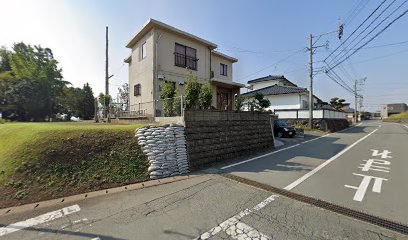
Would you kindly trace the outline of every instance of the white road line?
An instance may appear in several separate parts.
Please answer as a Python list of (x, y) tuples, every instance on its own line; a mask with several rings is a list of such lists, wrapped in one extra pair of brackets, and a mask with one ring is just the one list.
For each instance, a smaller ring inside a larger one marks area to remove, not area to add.
[(201, 240), (208, 239), (214, 236), (222, 231), (226, 231), (228, 229), (232, 226), (238, 224), (240, 219), (247, 215), (251, 214), (253, 211), (257, 211), (261, 209), (267, 205), (275, 199), (279, 195), (271, 195), (271, 196), (267, 198), (260, 203), (256, 205), (253, 209), (248, 209), (248, 208), (244, 210), (230, 218), (226, 220), (217, 226), (202, 234), (198, 237), (194, 239), (197, 240)]
[(344, 129), (344, 130), (333, 133), (329, 133), (322, 136), (305, 141), (288, 147), (284, 148), (262, 155), (252, 158), (239, 162), (229, 165), (220, 168), (223, 170), (226, 169), (243, 164), (249, 162), (262, 158), (268, 156), (272, 155), (276, 153), (290, 149), (316, 140), (326, 137), (332, 134), (344, 132), (344, 131), (349, 130), (357, 126), (359, 126), (363, 123), (360, 123), (356, 125), (349, 128)]
[(261, 239), (263, 240), (272, 239), (272, 238), (264, 234), (244, 223), (240, 221), (233, 225), (226, 229), (226, 234), (230, 236), (233, 239)]
[(37, 226), (36, 225), (52, 221), (67, 215), (69, 215), (80, 211), (80, 209), (79, 205), (71, 205), (73, 206), (66, 207), (59, 210), (54, 211), (46, 213), (36, 217), (23, 221), (8, 225), (8, 226), (0, 228), (0, 237), (29, 227)]
[(332, 134), (330, 133), (328, 134), (326, 134), (322, 136), (315, 138), (305, 141), (304, 141), (299, 144), (303, 144), (311, 142), (317, 140), (321, 138), (327, 137), (328, 136)]
[(272, 155), (279, 152), (289, 149), (299, 146), (300, 146), (300, 144), (297, 144), (284, 148), (262, 155), (249, 159), (236, 163), (229, 165), (225, 166), (221, 168), (222, 170), (239, 165), (256, 160), (260, 158), (262, 158), (266, 156)]
[(377, 131), (379, 129), (376, 129), (374, 130), (365, 136), (361, 138), (352, 144), (335, 155), (328, 160), (324, 162), (311, 171), (307, 173), (300, 178), (295, 181), (284, 188), (286, 190), (290, 190), (292, 189), (307, 179), (313, 175), (321, 169), (330, 163), (335, 160), (342, 155), (352, 148), (365, 139)]

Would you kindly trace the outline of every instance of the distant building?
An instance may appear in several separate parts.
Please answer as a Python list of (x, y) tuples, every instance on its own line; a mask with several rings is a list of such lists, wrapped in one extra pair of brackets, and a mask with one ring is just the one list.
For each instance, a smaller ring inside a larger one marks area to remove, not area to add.
[[(260, 93), (267, 99), (271, 101), (271, 106), (267, 109), (272, 111), (286, 109), (308, 109), (309, 96), (309, 92), (306, 88), (302, 88), (293, 83), (281, 75), (276, 76), (272, 75), (248, 81), (248, 88), (254, 90), (243, 94), (242, 95), (246, 97), (250, 100), (254, 97), (256, 93)], [(313, 99), (314, 108), (321, 108), (322, 101), (318, 98), (315, 95)]]
[(404, 112), (408, 110), (408, 108), (407, 104), (403, 103), (395, 103), (393, 104), (387, 104), (381, 105), (380, 109), (381, 115), (382, 118), (386, 118), (390, 116), (390, 115), (397, 114)]

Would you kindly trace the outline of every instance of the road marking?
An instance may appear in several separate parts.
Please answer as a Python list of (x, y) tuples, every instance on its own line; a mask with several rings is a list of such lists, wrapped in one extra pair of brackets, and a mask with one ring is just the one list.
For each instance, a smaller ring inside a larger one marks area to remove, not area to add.
[(297, 144), (284, 148), (259, 156), (249, 159), (236, 163), (222, 167), (221, 168), (222, 170), (239, 165), (256, 160), (260, 158), (262, 158), (266, 156), (272, 155), (285, 150), (290, 149), (295, 147), (300, 146), (300, 144)]
[(66, 216), (80, 211), (80, 209), (79, 205), (71, 205), (73, 206), (66, 207), (59, 210), (58, 210), (43, 214), (39, 216), (23, 221), (8, 225), (8, 226), (0, 228), (0, 237), (9, 234), (26, 228), (35, 226), (39, 224), (41, 224), (55, 220), (64, 216)]
[(345, 187), (357, 190), (353, 198), (354, 201), (362, 201), (364, 197), (369, 185), (371, 181), (371, 179), (374, 179), (374, 183), (372, 189), (373, 192), (377, 193), (381, 193), (382, 181), (387, 181), (388, 179), (377, 177), (353, 173), (353, 175), (357, 176), (361, 176), (364, 178), (363, 179), (358, 187), (354, 186), (346, 185), (344, 185)]
[(315, 138), (305, 141), (304, 141), (299, 144), (304, 144), (317, 140), (321, 138), (327, 137), (328, 136), (332, 134), (330, 133), (328, 134), (326, 134), (322, 136)]
[[(253, 161), (264, 157), (272, 155), (276, 153), (290, 149), (316, 140), (326, 137), (334, 133), (329, 133), (322, 136), (305, 141), (288, 147), (284, 148), (262, 155), (252, 158), (239, 162), (229, 165), (220, 168), (222, 169), (222, 170), (236, 166)], [(356, 125), (349, 128), (344, 129), (344, 130), (336, 132), (335, 133), (340, 133), (353, 128), (357, 126), (359, 126), (363, 123), (360, 123)]]
[(370, 159), (366, 160), (362, 160), (366, 162), (365, 164), (360, 164), (360, 166), (358, 166), (363, 172), (367, 172), (371, 170), (374, 171), (384, 172), (389, 173), (389, 171), (390, 167), (382, 166), (377, 166), (380, 165), (390, 165), (391, 163), (392, 162), (380, 159)]
[(307, 173), (295, 181), (284, 188), (284, 190), (290, 190), (292, 189), (313, 175), (327, 165), (338, 158), (339, 157), (355, 146), (359, 143), (364, 140), (371, 135), (377, 131), (379, 129), (376, 129), (374, 130), (365, 136), (361, 138), (352, 144), (335, 155), (328, 160), (324, 162), (311, 171)]
[(208, 239), (214, 236), (222, 231), (225, 231), (230, 228), (230, 227), (239, 223), (241, 218), (250, 214), (255, 211), (257, 211), (261, 209), (267, 205), (278, 197), (277, 195), (271, 195), (260, 203), (256, 205), (253, 209), (248, 209), (248, 208), (244, 210), (230, 218), (226, 220), (217, 226), (202, 234), (198, 237), (194, 239), (197, 240), (201, 240)]
[(244, 223), (240, 221), (239, 220), (236, 224), (232, 225), (228, 228), (225, 231), (227, 235), (234, 239), (263, 239), (261, 240), (268, 239), (272, 239), (272, 238), (260, 232)]

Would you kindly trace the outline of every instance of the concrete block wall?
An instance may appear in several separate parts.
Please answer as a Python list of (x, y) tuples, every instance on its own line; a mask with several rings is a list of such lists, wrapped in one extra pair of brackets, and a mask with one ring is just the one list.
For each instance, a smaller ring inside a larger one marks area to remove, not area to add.
[(236, 112), (214, 111), (185, 111), (185, 131), (187, 142), (187, 151), (190, 169), (194, 170), (212, 163), (230, 159), (250, 154), (260, 150), (274, 147), (274, 144), (271, 127), (271, 115), (267, 113), (251, 112)]

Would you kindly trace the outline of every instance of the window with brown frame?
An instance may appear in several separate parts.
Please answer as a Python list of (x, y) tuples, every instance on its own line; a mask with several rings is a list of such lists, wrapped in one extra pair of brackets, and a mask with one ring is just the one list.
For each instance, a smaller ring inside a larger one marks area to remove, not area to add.
[(197, 63), (198, 59), (196, 58), (197, 50), (193, 48), (189, 47), (176, 43), (175, 44), (175, 53), (174, 51), (175, 59), (175, 66), (183, 67), (184, 68), (186, 67), (192, 70), (197, 70)]
[(140, 96), (141, 94), (141, 84), (138, 84), (134, 85), (134, 96)]

